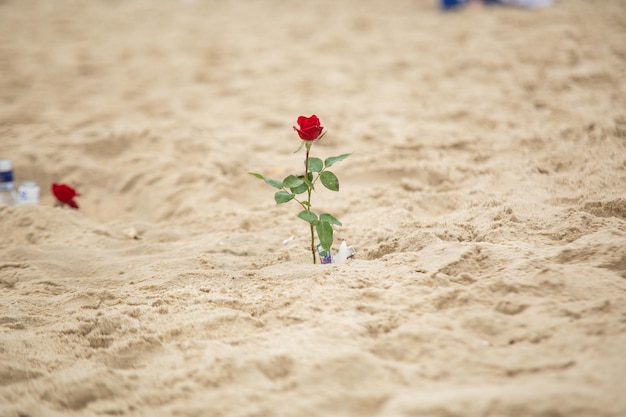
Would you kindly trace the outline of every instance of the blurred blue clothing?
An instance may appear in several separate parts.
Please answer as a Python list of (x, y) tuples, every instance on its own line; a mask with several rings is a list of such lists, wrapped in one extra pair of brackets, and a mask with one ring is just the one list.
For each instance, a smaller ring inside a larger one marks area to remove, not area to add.
[[(537, 9), (546, 7), (550, 6), (553, 2), (553, 0), (482, 0), (482, 3), (487, 4), (501, 4), (512, 5), (532, 9)], [(453, 9), (467, 4), (471, 2), (471, 0), (439, 0), (440, 7), (445, 10)]]
[[(470, 0), (440, 0), (440, 6), (444, 9), (452, 9), (465, 4), (469, 3)], [(485, 0), (484, 3), (496, 3), (499, 1), (497, 0)]]

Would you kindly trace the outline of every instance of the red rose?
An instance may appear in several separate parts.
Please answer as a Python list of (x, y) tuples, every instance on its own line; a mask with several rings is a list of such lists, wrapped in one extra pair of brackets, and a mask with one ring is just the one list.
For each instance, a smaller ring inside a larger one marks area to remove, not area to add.
[(66, 204), (75, 209), (79, 208), (78, 204), (74, 200), (75, 197), (80, 195), (75, 189), (65, 184), (52, 183), (52, 192), (54, 196), (62, 205)]
[(310, 116), (312, 117), (298, 116), (297, 122), (300, 128), (293, 127), (298, 134), (300, 138), (306, 141), (313, 141), (319, 138), (322, 132), (323, 128), (320, 124), (319, 118), (315, 115)]

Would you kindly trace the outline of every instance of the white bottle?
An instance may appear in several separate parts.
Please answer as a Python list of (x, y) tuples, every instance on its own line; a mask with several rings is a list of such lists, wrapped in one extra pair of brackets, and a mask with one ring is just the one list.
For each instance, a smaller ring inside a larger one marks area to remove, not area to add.
[(17, 202), (17, 196), (15, 190), (15, 184), (13, 178), (13, 172), (12, 165), (10, 160), (4, 160), (0, 159), (0, 205), (15, 205)]

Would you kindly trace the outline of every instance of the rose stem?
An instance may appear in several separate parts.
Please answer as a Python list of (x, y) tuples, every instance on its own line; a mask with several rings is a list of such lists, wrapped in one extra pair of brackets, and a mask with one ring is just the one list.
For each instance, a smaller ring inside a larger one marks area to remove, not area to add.
[[(312, 142), (308, 142), (306, 143), (305, 172), (305, 176), (308, 181), (309, 165), (309, 153)], [(313, 224), (310, 224), (311, 238), (311, 248), (313, 260), (313, 263), (316, 264), (315, 246), (314, 235), (314, 228)], [(307, 190), (308, 200), (307, 198), (308, 205), (307, 210), (310, 210), (311, 206), (310, 201), (311, 203), (311, 187), (307, 185)]]

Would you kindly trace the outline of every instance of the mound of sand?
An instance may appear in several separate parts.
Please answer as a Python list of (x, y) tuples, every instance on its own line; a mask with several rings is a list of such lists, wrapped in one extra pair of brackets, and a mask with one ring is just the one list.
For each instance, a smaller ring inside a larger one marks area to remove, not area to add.
[[(12, 159), (17, 180), (35, 180), (43, 189), (39, 206), (0, 207), (0, 416), (71, 416), (626, 416), (626, 145), (626, 2), (561, 1), (540, 12), (498, 6), (444, 14), (428, 1), (163, 1), (46, 2), (7, 0), (0, 3), (0, 157)], [(250, 170), (278, 177), (301, 170), (303, 153), (293, 153), (300, 141), (291, 129), (298, 115), (318, 114), (328, 134), (311, 148), (314, 157), (353, 153), (333, 169), (342, 182), (339, 194), (318, 189), (312, 204), (342, 220), (334, 235), (357, 249), (357, 256), (340, 265), (311, 265), (307, 225), (296, 217), (296, 205), (274, 205), (271, 188), (247, 174)], [(69, 183), (80, 191), (79, 210), (55, 207), (49, 189), (51, 182)]]

